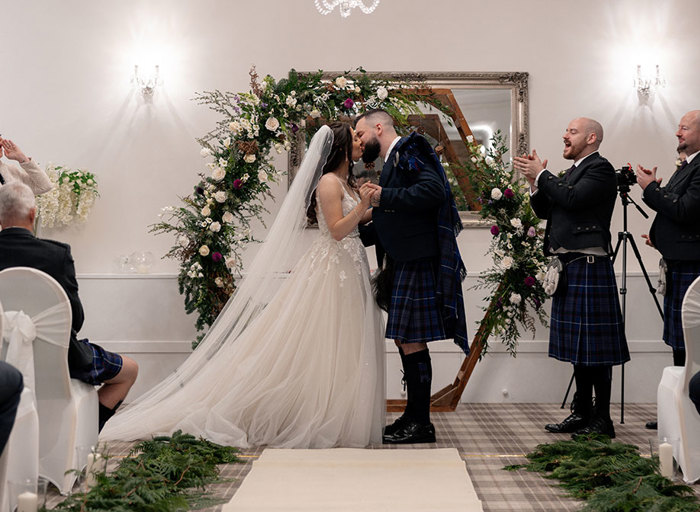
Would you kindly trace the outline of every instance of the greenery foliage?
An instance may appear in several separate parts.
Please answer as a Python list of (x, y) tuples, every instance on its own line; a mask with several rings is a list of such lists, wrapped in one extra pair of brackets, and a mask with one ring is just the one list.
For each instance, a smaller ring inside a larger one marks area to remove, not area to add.
[(109, 474), (97, 473), (97, 484), (87, 492), (74, 493), (52, 510), (76, 512), (99, 512), (103, 511), (122, 512), (135, 511), (152, 512), (188, 510), (212, 505), (212, 500), (204, 495), (204, 487), (218, 478), (217, 464), (240, 462), (236, 455), (238, 449), (219, 445), (177, 431), (170, 437), (159, 437), (137, 444), (128, 457), (122, 460), (116, 470)]
[[(480, 212), (481, 217), (492, 224), (490, 229), (492, 236), (489, 252), (493, 259), (493, 265), (484, 274), (476, 288), (487, 288), (492, 292), (485, 298), (489, 305), (483, 308), (488, 312), (481, 321), (488, 333), (499, 336), (511, 354), (516, 355), (521, 325), (535, 335), (535, 316), (546, 326), (547, 315), (542, 306), (547, 298), (542, 285), (547, 260), (543, 251), (543, 231), (539, 227), (540, 221), (530, 207), (528, 187), (520, 182), (511, 165), (505, 163), (504, 156), (508, 149), (503, 136), (497, 131), (488, 150), (470, 139), (469, 146), (472, 167), (468, 170), (482, 208)], [(485, 336), (484, 354), (489, 347)]]
[(547, 478), (560, 480), (560, 485), (572, 496), (586, 501), (583, 511), (610, 512), (655, 511), (696, 512), (700, 509), (700, 504), (692, 489), (684, 485), (679, 485), (660, 475), (658, 457), (641, 458), (637, 446), (612, 442), (605, 436), (589, 436), (578, 436), (575, 440), (538, 445), (535, 451), (527, 455), (531, 463), (524, 465), (506, 466), (508, 470), (524, 469), (545, 474)]

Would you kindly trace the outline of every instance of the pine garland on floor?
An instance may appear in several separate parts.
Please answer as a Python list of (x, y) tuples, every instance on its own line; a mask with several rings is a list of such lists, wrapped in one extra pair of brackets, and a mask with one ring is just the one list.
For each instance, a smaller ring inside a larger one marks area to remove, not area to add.
[(506, 466), (506, 470), (524, 469), (545, 474), (546, 478), (560, 480), (560, 485), (573, 497), (586, 500), (586, 504), (582, 511), (608, 512), (664, 511), (683, 512), (699, 512), (700, 504), (692, 489), (688, 486), (676, 484), (659, 474), (658, 456), (644, 458), (640, 456), (638, 448), (634, 445), (612, 442), (605, 436), (580, 436), (573, 440), (538, 445), (533, 453), (527, 454), (530, 464)]
[(109, 474), (103, 473), (97, 474), (97, 484), (86, 493), (74, 493), (53, 510), (76, 512), (96, 512), (100, 511), (123, 512), (141, 511), (146, 512), (161, 512), (197, 509), (215, 505), (223, 502), (206, 496), (205, 485), (216, 481), (219, 473), (218, 464), (241, 462), (237, 457), (238, 449), (231, 447), (223, 446), (177, 431), (171, 437), (163, 436), (137, 444), (126, 458), (121, 461), (117, 469)]

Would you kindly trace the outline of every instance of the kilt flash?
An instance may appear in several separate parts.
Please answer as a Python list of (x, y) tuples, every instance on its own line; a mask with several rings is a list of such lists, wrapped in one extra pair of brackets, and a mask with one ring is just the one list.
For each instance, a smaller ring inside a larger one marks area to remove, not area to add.
[(692, 283), (700, 274), (700, 261), (675, 261), (673, 262), (667, 262), (668, 266), (667, 277), (666, 281), (667, 285), (664, 301), (664, 322), (663, 339), (667, 345), (676, 350), (685, 348), (682, 326), (681, 310), (683, 299), (687, 290)]
[(446, 337), (436, 297), (436, 281), (435, 262), (432, 258), (414, 261), (402, 262), (396, 262), (391, 300), (389, 308), (386, 332), (386, 337), (404, 343), (426, 342), (445, 339)]
[(616, 365), (624, 363), (630, 359), (612, 263), (609, 258), (596, 257), (594, 262), (588, 263), (586, 259), (580, 259), (570, 262), (566, 268), (567, 287), (565, 293), (553, 296), (550, 331), (549, 356), (559, 360), (581, 365)]

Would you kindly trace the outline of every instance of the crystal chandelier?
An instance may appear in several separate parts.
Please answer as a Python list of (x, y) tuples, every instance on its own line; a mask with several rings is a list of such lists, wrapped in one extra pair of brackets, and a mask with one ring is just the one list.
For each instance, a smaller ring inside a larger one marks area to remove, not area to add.
[(362, 12), (366, 14), (372, 13), (379, 4), (380, 0), (372, 0), (371, 6), (366, 6), (363, 0), (313, 0), (317, 9), (321, 14), (326, 15), (333, 11), (334, 7), (339, 7), (340, 15), (345, 18), (350, 15), (353, 8), (359, 7)]

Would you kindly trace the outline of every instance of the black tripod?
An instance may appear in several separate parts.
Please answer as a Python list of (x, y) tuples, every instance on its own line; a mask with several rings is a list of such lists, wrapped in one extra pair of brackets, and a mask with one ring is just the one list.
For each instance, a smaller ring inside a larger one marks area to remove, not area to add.
[[(656, 295), (656, 290), (653, 286), (645, 267), (638, 248), (632, 235), (628, 230), (628, 218), (627, 209), (630, 203), (634, 205), (643, 217), (647, 219), (650, 217), (646, 213), (629, 195), (631, 185), (637, 182), (631, 167), (626, 167), (616, 172), (618, 180), (618, 190), (623, 208), (623, 231), (618, 232), (618, 239), (613, 254), (612, 263), (616, 261), (621, 246), (622, 248), (622, 273), (620, 291), (623, 326), (626, 326), (627, 263), (627, 244), (630, 244), (645, 278), (649, 291), (655, 303), (662, 320), (664, 317), (663, 310)], [(621, 366), (621, 416), (620, 423), (624, 424), (624, 362)], [(561, 408), (564, 409), (574, 378), (572, 374)]]

